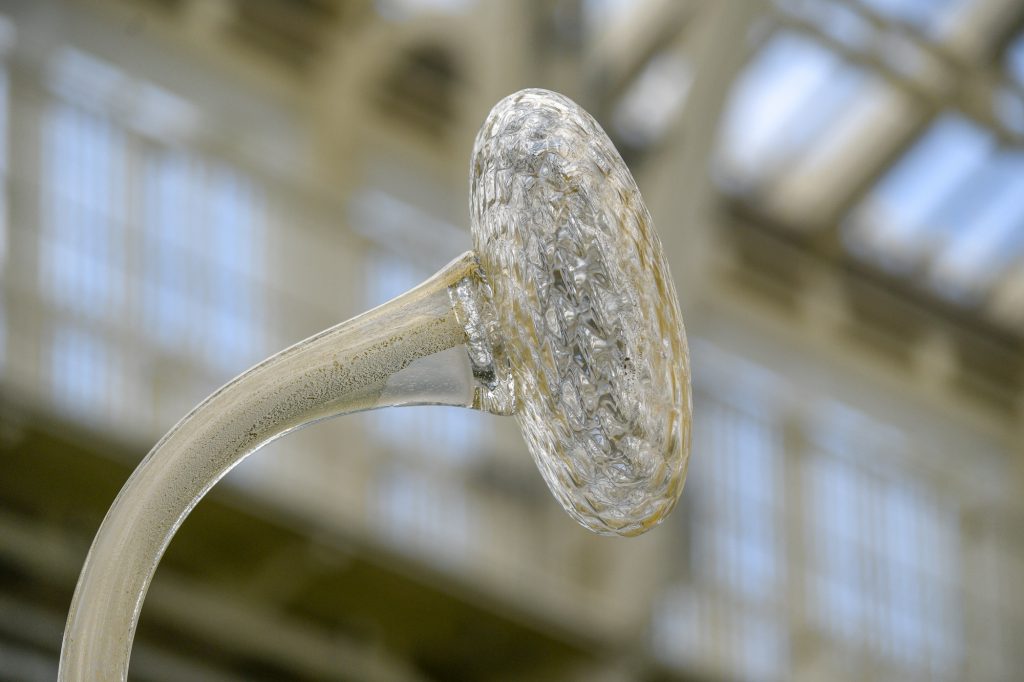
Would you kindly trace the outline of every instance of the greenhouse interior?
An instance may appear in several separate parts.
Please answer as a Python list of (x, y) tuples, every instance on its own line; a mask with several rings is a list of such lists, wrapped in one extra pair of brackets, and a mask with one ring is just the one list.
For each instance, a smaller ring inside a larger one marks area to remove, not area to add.
[(1004, 0), (0, 0), (0, 681), (54, 680), (75, 583), (101, 520), (132, 471), (164, 433), (218, 386), (283, 348), (394, 298), (472, 247), (468, 177), (474, 138), (495, 102), (525, 87), (561, 92), (593, 114), (624, 158), (649, 208), (674, 279), (689, 343), (693, 414), (689, 472), (678, 506), (663, 524), (636, 538), (609, 538), (581, 529), (549, 493), (514, 420), (456, 407), (422, 406), (370, 411), (318, 424), (268, 446), (237, 467), (195, 509), (165, 553), (142, 610), (131, 659), (131, 679), (154, 682), (263, 680), (404, 682), (1014, 680), (1024, 671), (1024, 2)]

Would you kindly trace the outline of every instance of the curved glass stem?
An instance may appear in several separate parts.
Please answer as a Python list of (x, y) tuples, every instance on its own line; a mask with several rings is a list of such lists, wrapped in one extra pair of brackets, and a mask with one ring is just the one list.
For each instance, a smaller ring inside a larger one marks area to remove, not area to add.
[(126, 680), (132, 641), (144, 597), (161, 556), (182, 522), (210, 488), (247, 455), (287, 432), (325, 418), (378, 407), (421, 404), (481, 406), (474, 369), (467, 352), (467, 329), (459, 319), (456, 292), (476, 276), (476, 258), (467, 252), (421, 285), (388, 303), (290, 347), (240, 375), (206, 399), (175, 426), (156, 445), (125, 484), (102, 523), (83, 568), (71, 606), (62, 648), (59, 678), (66, 681)]

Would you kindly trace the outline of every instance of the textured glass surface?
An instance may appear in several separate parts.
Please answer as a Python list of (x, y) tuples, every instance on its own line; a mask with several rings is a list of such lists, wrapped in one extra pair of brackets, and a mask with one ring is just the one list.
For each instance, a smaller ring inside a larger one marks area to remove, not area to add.
[(649, 215), (633, 179), (608, 137), (590, 115), (564, 96), (541, 90), (524, 90), (503, 100), (493, 109), (477, 137), (471, 165), (471, 210), (475, 245), (501, 332), (491, 338), (497, 364), (510, 369), (520, 403), (516, 409), (529, 448), (551, 490), (569, 513), (588, 528), (603, 534), (637, 535), (655, 525), (674, 507), (684, 482), (689, 451), (690, 393), (686, 343), (674, 287)]

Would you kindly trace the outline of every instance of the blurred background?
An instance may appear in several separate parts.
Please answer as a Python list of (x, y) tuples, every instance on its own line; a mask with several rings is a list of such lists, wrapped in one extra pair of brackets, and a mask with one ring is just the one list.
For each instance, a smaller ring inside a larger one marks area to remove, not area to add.
[(599, 680), (1012, 680), (1024, 671), (1024, 7), (1014, 0), (138, 0), (0, 1), (0, 680), (52, 680), (72, 589), (94, 532), (120, 486), (155, 441), (208, 392), (268, 354), (400, 293), (468, 247), (467, 161), (477, 128), (498, 98), (526, 86), (564, 91), (594, 113), (625, 155), (652, 210), (680, 291), (692, 348), (695, 411), (692, 470), (679, 509), (665, 525), (636, 540), (597, 538), (577, 527), (548, 495), (512, 421), (446, 408), (406, 408), (339, 419), (282, 440), (243, 463), (199, 506), (170, 546), (146, 602), (132, 660), (137, 680)]

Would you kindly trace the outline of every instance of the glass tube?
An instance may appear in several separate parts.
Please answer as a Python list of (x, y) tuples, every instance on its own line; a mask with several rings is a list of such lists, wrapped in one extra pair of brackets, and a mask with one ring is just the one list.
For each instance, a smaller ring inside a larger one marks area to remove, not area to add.
[(485, 408), (487, 387), (475, 378), (466, 325), (467, 287), (473, 287), (477, 265), (473, 254), (466, 253), (419, 286), (381, 306), (301, 342), (260, 363), (215, 392), (172, 428), (153, 448), (122, 489), (100, 527), (81, 574), (71, 606), (61, 656), (59, 679), (68, 682), (126, 679), (132, 641), (144, 597), (162, 554), (184, 519), (212, 486), (248, 455), (286, 433), (319, 420), (378, 407), (431, 404)]

